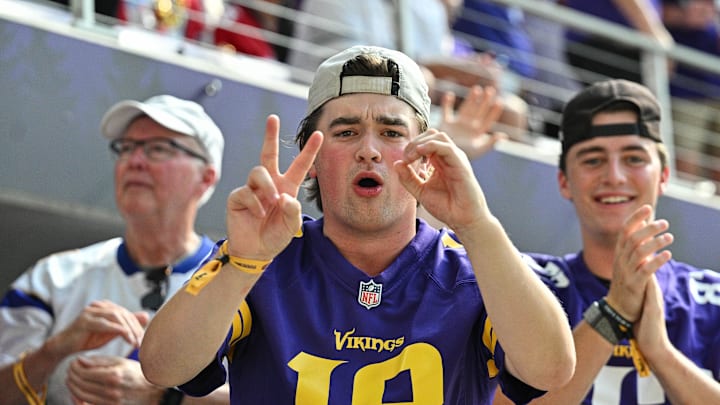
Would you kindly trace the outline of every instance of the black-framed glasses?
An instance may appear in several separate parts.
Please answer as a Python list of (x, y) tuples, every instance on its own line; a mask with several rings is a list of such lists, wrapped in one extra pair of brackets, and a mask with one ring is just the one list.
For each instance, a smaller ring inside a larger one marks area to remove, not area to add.
[(164, 266), (145, 270), (145, 276), (146, 282), (152, 289), (140, 299), (142, 308), (157, 311), (162, 305), (166, 299), (169, 287), (169, 276), (172, 272), (172, 268), (168, 266)]
[(208, 159), (204, 156), (184, 146), (172, 139), (168, 138), (153, 138), (142, 140), (136, 140), (120, 138), (110, 142), (110, 148), (114, 155), (118, 159), (126, 159), (134, 152), (136, 148), (140, 147), (147, 158), (152, 161), (159, 162), (165, 161), (175, 157), (178, 151), (186, 154), (192, 157), (199, 159), (205, 163), (208, 163)]

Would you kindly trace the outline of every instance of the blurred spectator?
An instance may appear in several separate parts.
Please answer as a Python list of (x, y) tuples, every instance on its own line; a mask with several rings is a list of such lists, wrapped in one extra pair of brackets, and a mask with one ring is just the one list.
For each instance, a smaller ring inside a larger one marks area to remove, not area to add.
[(214, 27), (222, 14), (224, 7), (223, 0), (120, 0), (117, 16), (121, 20), (136, 26), (164, 33), (170, 36), (180, 38), (184, 37), (190, 40), (208, 42), (208, 32)]
[[(566, 32), (567, 60), (576, 70), (577, 77), (586, 85), (605, 78), (622, 78), (637, 82), (642, 82), (640, 66), (640, 53), (637, 48), (626, 46), (608, 38), (570, 29)], [(663, 25), (661, 17), (661, 0), (558, 0), (558, 2), (576, 10), (634, 29), (649, 35), (662, 45), (668, 47), (673, 43), (672, 37)]]
[[(530, 13), (526, 13), (524, 17), (524, 28), (532, 44), (535, 55), (535, 74), (534, 78), (537, 87), (530, 89), (523, 94), (523, 98), (533, 107), (530, 119), (530, 127), (550, 138), (558, 138), (562, 107), (571, 96), (582, 89), (567, 61), (565, 53), (565, 27), (560, 23), (551, 19)], [(556, 3), (556, 0), (538, 0), (550, 3)]]
[(485, 0), (466, 0), (453, 25), (454, 32), (462, 34), (462, 39), (468, 42), (473, 49), (478, 52), (493, 52), (501, 59), (507, 61), (507, 66), (512, 72), (527, 77), (534, 77), (536, 72), (533, 44), (524, 28), (524, 13), (520, 8), (504, 6)]
[[(405, 23), (409, 24), (408, 35), (404, 37), (399, 31), (401, 27), (399, 23), (400, 15), (393, 1), (370, 0), (347, 2), (336, 0), (303, 0), (300, 8), (302, 12), (296, 21), (295, 34), (297, 44), (290, 53), (289, 60), (291, 64), (308, 72), (308, 78), (300, 78), (309, 84), (313, 72), (322, 61), (339, 50), (358, 44), (372, 45), (395, 49), (402, 48), (412, 56), (422, 58), (447, 56), (453, 54), (454, 46), (449, 24), (449, 12), (442, 0), (419, 0), (407, 2), (412, 20)], [(401, 45), (401, 40), (408, 41)]]
[[(53, 254), (39, 261), (15, 280), (0, 301), (0, 404), (56, 405), (109, 403), (145, 405), (191, 403), (178, 392), (153, 385), (144, 378), (137, 357), (145, 326), (168, 297), (180, 289), (198, 267), (215, 253), (216, 248), (210, 238), (195, 231), (198, 208), (211, 197), (221, 173), (224, 139), (221, 131), (199, 103), (160, 94), (145, 101), (122, 100), (104, 114), (100, 127), (114, 156), (114, 194), (116, 207), (125, 224), (124, 236), (95, 243), (89, 246)], [(228, 390), (227, 386), (199, 402), (206, 404), (228, 404)]]
[[(720, 75), (695, 67), (680, 63), (676, 64), (674, 74), (671, 80), (672, 110), (675, 123), (676, 143), (677, 170), (692, 175), (720, 181), (720, 165), (714, 163), (720, 156)], [(663, 0), (663, 21), (677, 43), (708, 53), (715, 56), (720, 56), (720, 35), (718, 29), (718, 8), (713, 0)]]
[[(214, 43), (219, 46), (237, 52), (267, 58), (277, 59), (273, 45), (264, 39), (262, 30), (278, 31), (278, 21), (277, 17), (242, 5), (229, 2), (226, 7), (225, 12), (218, 27), (214, 30)], [(274, 3), (280, 3), (282, 0), (267, 0)]]
[(459, 108), (468, 95), (469, 89), (478, 85), (497, 94), (497, 98), (503, 106), (501, 114), (492, 130), (506, 133), (513, 140), (530, 143), (533, 141), (527, 136), (528, 118), (528, 105), (520, 96), (502, 89), (503, 76), (507, 73), (504, 68), (495, 58), (493, 54), (487, 53), (483, 53), (460, 57), (455, 57), (427, 59), (422, 66), (429, 71), (429, 81), (432, 103), (439, 106), (442, 102), (442, 95), (449, 91), (455, 92), (455, 108)]
[[(538, 85), (564, 88), (569, 94), (580, 89), (573, 75), (565, 65), (564, 46), (564, 29), (561, 24), (544, 18), (524, 13), (522, 9), (498, 4), (488, 0), (466, 0), (453, 26), (456, 35), (470, 44), (475, 51), (482, 52), (488, 51), (496, 54), (499, 61), (509, 69), (503, 74), (502, 91), (518, 94), (530, 105), (530, 130), (557, 139), (559, 118), (564, 99), (555, 91), (543, 91)], [(535, 80), (535, 86), (525, 86), (527, 80)]]
[[(453, 36), (450, 28), (454, 17), (458, 12), (462, 3), (456, 0), (416, 0), (407, 2), (409, 21), (399, 22), (402, 17), (394, 2), (382, 0), (369, 0), (346, 2), (335, 0), (302, 0), (301, 12), (295, 27), (295, 43), (289, 55), (289, 63), (307, 73), (307, 78), (300, 73), (295, 77), (302, 82), (308, 81), (321, 61), (341, 49), (360, 44), (400, 49), (419, 62), (426, 70), (431, 89), (433, 104), (438, 105), (442, 94), (449, 89), (458, 95), (458, 103), (462, 101), (469, 88), (474, 85), (491, 86), (499, 89), (503, 79), (504, 67), (490, 54), (479, 54), (462, 41), (458, 41)], [(506, 92), (501, 95), (505, 106), (498, 128), (517, 140), (527, 135), (527, 104), (515, 94)]]
[[(95, 13), (108, 17), (117, 18), (118, 12), (118, 8), (120, 0), (95, 0), (94, 5), (95, 9)], [(60, 4), (69, 7), (72, 0), (51, 0), (52, 2)]]
[[(236, 52), (267, 58), (271, 58), (283, 62), (287, 62), (288, 49), (286, 42), (275, 40), (269, 37), (268, 33), (276, 33), (289, 40), (293, 35), (294, 21), (288, 18), (284, 18), (282, 14), (271, 10), (266, 12), (264, 8), (241, 5), (231, 1), (227, 4), (224, 15), (214, 33), (213, 42), (217, 45)], [(268, 3), (291, 10), (297, 10), (302, 0), (262, 0)]]

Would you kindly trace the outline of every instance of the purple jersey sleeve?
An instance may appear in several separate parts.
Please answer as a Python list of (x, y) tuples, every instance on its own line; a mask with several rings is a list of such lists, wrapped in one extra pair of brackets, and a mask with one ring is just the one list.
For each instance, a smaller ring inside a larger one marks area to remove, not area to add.
[[(715, 379), (720, 380), (720, 281), (720, 272), (698, 269), (684, 263), (671, 261), (657, 270), (656, 276), (663, 293), (665, 304), (666, 327), (671, 343), (700, 369)], [(560, 257), (538, 254), (528, 255), (535, 262), (532, 266), (541, 278), (556, 294), (568, 315), (572, 327), (582, 320), (584, 311), (590, 304), (606, 295), (608, 290), (607, 282), (593, 275), (583, 260), (582, 253)], [(623, 405), (638, 404), (670, 404), (656, 376), (639, 377), (633, 365), (629, 342), (621, 341), (615, 348), (613, 354), (606, 365), (600, 370), (588, 395), (583, 401), (584, 405), (613, 404)]]

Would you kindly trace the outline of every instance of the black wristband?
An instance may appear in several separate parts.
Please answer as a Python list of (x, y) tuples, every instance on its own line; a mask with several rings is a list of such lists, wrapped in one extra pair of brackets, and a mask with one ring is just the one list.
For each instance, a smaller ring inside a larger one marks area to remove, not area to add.
[(633, 335), (632, 330), (633, 324), (622, 316), (606, 302), (605, 298), (603, 298), (598, 301), (599, 307), (603, 314), (611, 321), (610, 323), (619, 341), (624, 338), (630, 339)]
[(176, 388), (167, 388), (164, 393), (158, 405), (180, 405), (184, 397), (184, 393)]

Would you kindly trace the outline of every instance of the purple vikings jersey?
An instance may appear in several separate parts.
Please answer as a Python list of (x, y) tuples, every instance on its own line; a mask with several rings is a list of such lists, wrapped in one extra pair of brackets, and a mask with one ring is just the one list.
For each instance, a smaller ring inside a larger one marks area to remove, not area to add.
[[(667, 330), (670, 340), (675, 347), (705, 372), (720, 381), (720, 273), (709, 270), (701, 270), (677, 261), (670, 261), (655, 272), (664, 297)], [(614, 348), (614, 354), (596, 377), (593, 387), (583, 402), (588, 405), (622, 405), (639, 404), (644, 405), (669, 404), (662, 388), (655, 376), (640, 377), (635, 370), (628, 341), (622, 341)], [(559, 298), (573, 327), (583, 319), (583, 312), (590, 304), (606, 295), (608, 291), (607, 285), (588, 270), (581, 253), (558, 257), (536, 254), (529, 254), (540, 266), (536, 270)]]
[(370, 277), (349, 263), (323, 234), (323, 221), (305, 218), (301, 236), (294, 238), (288, 247), (274, 259), (238, 311), (227, 339), (218, 352), (217, 359), (181, 389), (196, 396), (208, 393), (225, 381), (223, 358), (227, 356), (232, 404), (295, 404), (299, 405), (400, 403), (411, 404), (489, 404), (498, 382), (511, 398), (523, 403), (541, 393), (511, 377), (504, 367), (504, 353), (493, 332), (471, 265), (464, 249), (450, 233), (437, 231), (419, 219), (417, 235), (386, 270), (376, 277)]

